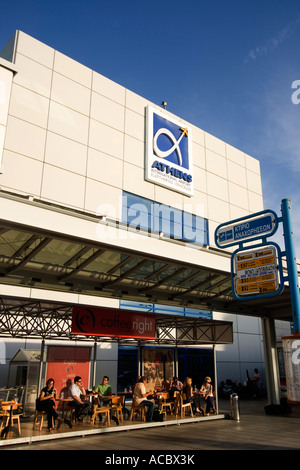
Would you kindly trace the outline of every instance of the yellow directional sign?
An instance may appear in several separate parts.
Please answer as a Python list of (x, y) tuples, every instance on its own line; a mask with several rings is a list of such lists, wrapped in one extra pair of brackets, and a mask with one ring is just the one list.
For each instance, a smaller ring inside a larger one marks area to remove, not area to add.
[(235, 276), (234, 288), (235, 292), (238, 296), (256, 295), (274, 293), (279, 290), (279, 278), (277, 258), (277, 251), (274, 245), (269, 245), (247, 251), (240, 251), (235, 254), (234, 262)]

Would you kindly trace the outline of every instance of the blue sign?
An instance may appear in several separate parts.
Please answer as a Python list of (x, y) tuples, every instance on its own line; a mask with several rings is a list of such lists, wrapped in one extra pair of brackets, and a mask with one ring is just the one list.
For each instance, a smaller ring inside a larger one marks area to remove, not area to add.
[(190, 127), (172, 118), (164, 112), (148, 107), (147, 110), (146, 157), (145, 168), (145, 179), (154, 183), (184, 194), (189, 196), (193, 196), (193, 169), (191, 147), (191, 131)]
[(278, 219), (275, 212), (267, 210), (250, 216), (248, 216), (225, 223), (218, 226), (215, 232), (215, 242), (218, 247), (223, 248), (251, 241), (253, 240), (265, 238), (274, 234), (278, 227)]

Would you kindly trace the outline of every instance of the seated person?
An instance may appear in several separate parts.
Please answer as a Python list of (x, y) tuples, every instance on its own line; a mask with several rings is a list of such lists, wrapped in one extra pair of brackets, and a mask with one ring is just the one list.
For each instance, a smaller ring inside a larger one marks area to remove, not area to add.
[(102, 380), (102, 383), (96, 386), (95, 391), (96, 392), (97, 392), (100, 398), (100, 401), (101, 405), (106, 403), (109, 401), (104, 399), (106, 398), (104, 397), (109, 396), (112, 394), (112, 389), (108, 382), (109, 381), (109, 377), (108, 376), (104, 376)]
[(194, 395), (194, 393), (192, 385), (192, 379), (189, 377), (187, 377), (184, 382), (183, 387), (183, 392), (186, 396), (186, 402), (190, 402), (192, 406), (193, 414), (200, 413), (202, 414), (200, 409), (199, 408), (198, 400)]
[(74, 379), (74, 384), (70, 388), (70, 394), (74, 401), (68, 402), (68, 406), (75, 406), (75, 421), (82, 421), (84, 415), (88, 413), (90, 406), (90, 402), (83, 398), (86, 394), (85, 388), (84, 388), (81, 377), (77, 376)]
[(179, 381), (177, 377), (173, 377), (172, 381), (170, 385), (169, 394), (170, 399), (173, 399), (174, 397), (174, 392), (179, 391), (181, 392), (183, 389), (183, 385), (181, 381)]
[(203, 394), (206, 407), (206, 415), (210, 415), (210, 409), (212, 408), (214, 413), (216, 414), (215, 403), (215, 399), (213, 395), (213, 388), (211, 384), (211, 378), (209, 377), (205, 377), (203, 385), (201, 386), (200, 393), (202, 393)]
[(142, 376), (138, 381), (136, 385), (135, 385), (133, 397), (133, 405), (136, 406), (147, 406), (148, 410), (147, 409), (146, 421), (148, 422), (152, 421), (154, 409), (154, 403), (152, 400), (148, 400), (147, 398), (148, 396), (153, 394), (153, 392), (152, 391), (146, 392), (146, 386), (145, 388), (146, 380), (145, 376)]
[(54, 379), (51, 378), (47, 380), (46, 385), (41, 391), (40, 395), (36, 402), (36, 407), (37, 411), (44, 411), (47, 413), (48, 427), (48, 431), (52, 431), (55, 420), (59, 421), (58, 422), (58, 429), (63, 419), (59, 417), (54, 407), (55, 407), (56, 390), (54, 387)]

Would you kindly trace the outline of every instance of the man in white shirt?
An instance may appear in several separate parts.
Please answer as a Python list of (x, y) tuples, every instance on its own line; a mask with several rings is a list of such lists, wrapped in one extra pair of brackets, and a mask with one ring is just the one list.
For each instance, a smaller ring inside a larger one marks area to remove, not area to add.
[(77, 376), (74, 379), (74, 383), (70, 388), (70, 392), (71, 396), (74, 400), (67, 405), (71, 406), (75, 406), (75, 421), (82, 421), (83, 417), (82, 415), (88, 413), (88, 408), (89, 410), (90, 405), (89, 401), (88, 401), (83, 398), (86, 394), (85, 389), (83, 385), (81, 377)]
[(153, 401), (147, 399), (148, 395), (152, 395), (153, 393), (152, 391), (146, 392), (145, 383), (146, 383), (146, 379), (143, 375), (138, 381), (134, 388), (133, 403), (136, 405), (143, 406), (147, 406), (148, 410), (147, 409), (146, 421), (152, 421), (154, 408), (154, 404)]

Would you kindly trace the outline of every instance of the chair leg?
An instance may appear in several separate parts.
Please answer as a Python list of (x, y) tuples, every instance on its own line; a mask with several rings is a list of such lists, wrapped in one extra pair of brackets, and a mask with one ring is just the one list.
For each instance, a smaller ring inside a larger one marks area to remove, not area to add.
[(44, 418), (44, 414), (42, 413), (40, 416), (40, 432), (42, 430)]

